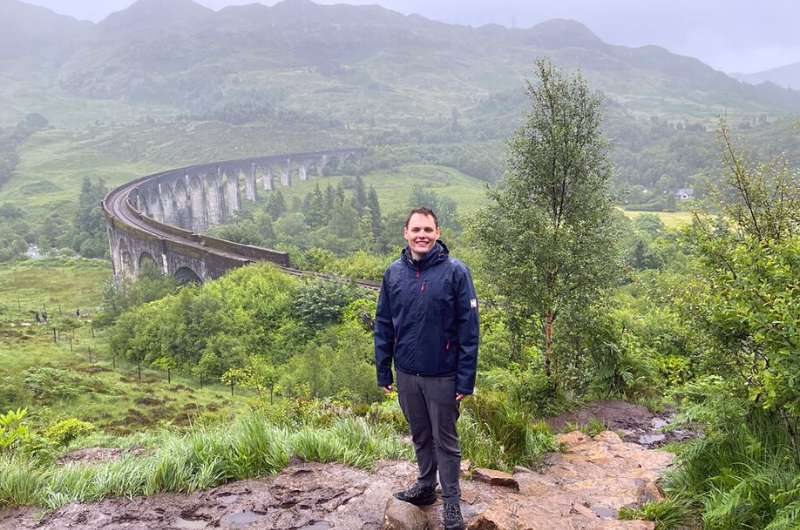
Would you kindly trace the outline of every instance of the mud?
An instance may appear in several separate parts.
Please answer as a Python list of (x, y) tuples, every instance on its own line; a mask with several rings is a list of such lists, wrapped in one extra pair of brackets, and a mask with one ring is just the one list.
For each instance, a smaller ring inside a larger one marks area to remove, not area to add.
[[(415, 481), (416, 467), (412, 462), (385, 461), (371, 473), (336, 464), (294, 463), (277, 476), (231, 483), (210, 490), (183, 495), (173, 494), (133, 498), (116, 498), (90, 504), (71, 503), (48, 515), (33, 509), (0, 511), (0, 530), (23, 529), (113, 529), (117, 530), (162, 529), (207, 529), (376, 530), (382, 527), (384, 508), (389, 495)], [(462, 512), (471, 529), (567, 530), (584, 529), (653, 530), (653, 523), (638, 521), (616, 521), (616, 515), (623, 506), (637, 506), (661, 496), (654, 482), (670, 464), (673, 455), (623, 442), (614, 432), (604, 432), (592, 439), (578, 432), (559, 436), (565, 452), (549, 457), (549, 466), (540, 473), (520, 470), (512, 475), (519, 485), (519, 491), (466, 479), (462, 481)], [(441, 500), (425, 510), (432, 529), (441, 528), (441, 505)]]
[(661, 447), (672, 442), (681, 442), (702, 436), (699, 428), (672, 429), (670, 426), (674, 419), (674, 414), (670, 411), (660, 414), (654, 414), (645, 407), (617, 400), (598, 401), (587, 404), (577, 410), (547, 419), (547, 423), (554, 432), (562, 432), (569, 426), (584, 427), (594, 420), (601, 422), (607, 429), (617, 432), (624, 441), (638, 444), (647, 447), (654, 448)]
[(144, 448), (135, 448), (127, 449), (95, 447), (73, 451), (63, 456), (57, 460), (57, 464), (64, 465), (74, 463), (88, 465), (93, 465), (118, 460), (124, 457), (131, 456), (139, 456), (145, 453)]

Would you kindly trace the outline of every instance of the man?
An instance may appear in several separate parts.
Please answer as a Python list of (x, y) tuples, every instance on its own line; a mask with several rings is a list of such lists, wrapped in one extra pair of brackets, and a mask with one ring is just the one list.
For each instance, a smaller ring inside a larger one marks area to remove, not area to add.
[(459, 477), (461, 456), (456, 425), (461, 400), (474, 392), (479, 338), (477, 299), (469, 270), (460, 262), (449, 257), (447, 247), (439, 240), (440, 230), (435, 213), (427, 208), (415, 208), (407, 217), (403, 233), (408, 245), (384, 274), (377, 309), (374, 338), (378, 385), (388, 394), (392, 389), (392, 361), (397, 371), (397, 387), (401, 407), (410, 427), (419, 469), (417, 482), (407, 490), (394, 494), (398, 499), (418, 505), (430, 505), (436, 501), (437, 470), (442, 487), (444, 527), (448, 530), (464, 529), (459, 501), (460, 495)]

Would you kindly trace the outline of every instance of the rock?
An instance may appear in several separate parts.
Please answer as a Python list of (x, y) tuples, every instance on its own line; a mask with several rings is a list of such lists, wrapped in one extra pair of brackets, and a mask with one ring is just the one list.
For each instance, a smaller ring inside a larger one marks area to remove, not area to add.
[(658, 502), (664, 499), (664, 497), (657, 485), (652, 481), (647, 481), (642, 487), (639, 492), (639, 502), (641, 505), (652, 502)]
[(473, 473), (472, 478), (476, 480), (487, 483), (493, 486), (499, 486), (508, 487), (516, 491), (519, 491), (519, 484), (515, 478), (511, 474), (495, 470), (484, 468), (476, 468)]
[(418, 507), (409, 503), (403, 502), (391, 496), (386, 504), (383, 527), (384, 530), (429, 530), (428, 518), (425, 513)]
[(460, 466), (460, 472), (462, 476), (467, 476), (469, 473), (472, 466), (471, 460), (465, 459), (461, 461)]
[(557, 435), (556, 439), (559, 444), (564, 445), (569, 447), (583, 443), (590, 439), (589, 437), (583, 433), (579, 431), (573, 431), (573, 432), (562, 434)]
[(530, 469), (523, 466), (515, 465), (512, 470), (512, 476), (513, 474), (526, 473), (530, 473), (534, 472)]
[(595, 436), (594, 439), (595, 441), (599, 441), (607, 443), (611, 445), (615, 445), (623, 443), (619, 435), (612, 431), (603, 431)]

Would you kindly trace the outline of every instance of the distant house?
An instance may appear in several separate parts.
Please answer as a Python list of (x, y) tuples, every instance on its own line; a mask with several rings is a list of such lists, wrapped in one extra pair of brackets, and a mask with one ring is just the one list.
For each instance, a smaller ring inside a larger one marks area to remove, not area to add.
[(693, 188), (681, 188), (676, 190), (674, 194), (675, 198), (680, 201), (685, 201), (694, 199), (694, 192)]

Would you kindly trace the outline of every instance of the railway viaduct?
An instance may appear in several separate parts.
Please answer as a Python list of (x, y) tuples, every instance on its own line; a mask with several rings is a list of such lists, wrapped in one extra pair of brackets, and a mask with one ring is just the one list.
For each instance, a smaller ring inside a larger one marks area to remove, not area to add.
[(303, 182), (313, 175), (322, 176), (329, 165), (362, 158), (365, 149), (352, 148), (327, 151), (276, 155), (210, 163), (170, 170), (136, 179), (110, 191), (101, 204), (107, 223), (107, 232), (115, 279), (135, 279), (146, 262), (155, 265), (162, 273), (175, 276), (181, 282), (201, 282), (219, 277), (230, 269), (260, 261), (270, 261), (294, 275), (303, 273), (291, 268), (287, 253), (240, 244), (203, 235), (208, 228), (231, 219), (241, 208), (242, 200), (256, 201), (259, 192), (267, 192), (279, 186), (290, 186), (295, 178)]

